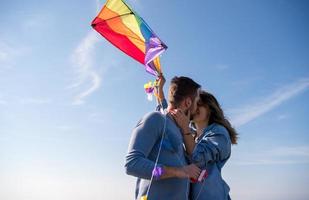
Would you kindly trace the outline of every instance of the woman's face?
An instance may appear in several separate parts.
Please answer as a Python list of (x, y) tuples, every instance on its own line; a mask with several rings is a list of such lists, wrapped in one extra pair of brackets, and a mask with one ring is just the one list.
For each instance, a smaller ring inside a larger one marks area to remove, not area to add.
[(193, 117), (193, 121), (197, 123), (199, 122), (203, 122), (207, 120), (208, 122), (210, 115), (210, 110), (208, 106), (206, 105), (202, 105), (198, 104), (196, 112), (194, 116)]

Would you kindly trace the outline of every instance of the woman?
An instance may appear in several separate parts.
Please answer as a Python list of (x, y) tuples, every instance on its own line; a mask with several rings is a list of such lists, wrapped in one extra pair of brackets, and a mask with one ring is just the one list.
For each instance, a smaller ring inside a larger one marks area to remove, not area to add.
[[(191, 162), (195, 163), (202, 169), (207, 169), (208, 176), (203, 181), (194, 183), (191, 184), (190, 196), (191, 200), (226, 200), (230, 199), (229, 192), (229, 187), (223, 179), (221, 175), (221, 170), (230, 157), (231, 153), (231, 144), (237, 144), (237, 133), (230, 123), (225, 117), (223, 112), (218, 102), (214, 96), (208, 92), (202, 91), (200, 94), (200, 99), (198, 105), (197, 111), (191, 122), (191, 129), (189, 126), (191, 120), (179, 110), (175, 110), (170, 112), (182, 131), (185, 146)], [(164, 99), (164, 95), (162, 96), (163, 92), (161, 92), (160, 100)], [(163, 86), (161, 84), (158, 91), (163, 90)]]

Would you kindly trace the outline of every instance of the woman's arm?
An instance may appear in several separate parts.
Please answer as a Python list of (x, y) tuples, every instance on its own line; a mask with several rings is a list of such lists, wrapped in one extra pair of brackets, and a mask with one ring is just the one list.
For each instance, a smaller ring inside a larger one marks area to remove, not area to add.
[(223, 126), (217, 125), (215, 127), (210, 130), (205, 135), (197, 144), (193, 152), (191, 157), (193, 162), (198, 164), (199, 167), (206, 167), (207, 163), (221, 161), (226, 159), (230, 156), (231, 150), (231, 142), (227, 131)]
[(157, 88), (158, 91), (156, 91), (158, 100), (160, 103), (165, 99), (164, 92), (164, 88), (163, 90), (166, 80), (162, 73), (161, 73), (158, 78), (159, 78), (159, 84)]
[(183, 134), (184, 142), (186, 148), (186, 152), (191, 156), (193, 152), (196, 145), (194, 139), (193, 134), (191, 133), (187, 134)]
[(159, 84), (159, 85), (155, 87), (155, 95), (157, 98), (156, 97), (157, 102), (157, 106), (156, 110), (159, 111), (160, 111), (162, 107), (162, 109), (166, 109), (167, 108), (167, 104), (164, 94), (164, 85), (166, 81), (164, 76), (162, 75), (164, 74), (160, 74), (158, 78)]

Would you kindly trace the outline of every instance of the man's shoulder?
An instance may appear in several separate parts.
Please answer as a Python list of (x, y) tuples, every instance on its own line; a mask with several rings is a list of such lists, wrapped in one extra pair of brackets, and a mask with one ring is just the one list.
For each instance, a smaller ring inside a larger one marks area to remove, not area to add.
[(141, 125), (149, 131), (154, 131), (160, 133), (163, 129), (165, 121), (165, 117), (162, 113), (154, 111), (155, 112), (150, 112), (144, 115), (140, 121), (137, 126), (139, 126)]
[(153, 112), (146, 113), (143, 117), (143, 121), (146, 121), (154, 123), (159, 123), (164, 122), (165, 118), (165, 115), (158, 111), (151, 111)]

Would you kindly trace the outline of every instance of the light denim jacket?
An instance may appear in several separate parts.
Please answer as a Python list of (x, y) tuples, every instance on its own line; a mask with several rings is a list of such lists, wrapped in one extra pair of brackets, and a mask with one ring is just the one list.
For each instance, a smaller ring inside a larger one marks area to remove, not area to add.
[(224, 126), (214, 123), (206, 128), (201, 136), (197, 139), (197, 143), (191, 157), (191, 162), (195, 163), (202, 169), (206, 169), (209, 175), (204, 181), (192, 184), (191, 183), (190, 198), (193, 200), (226, 200), (230, 199), (229, 194), (230, 188), (223, 179), (221, 173), (222, 168), (225, 164), (229, 158), (231, 154), (231, 142), (229, 134), (227, 130)]

